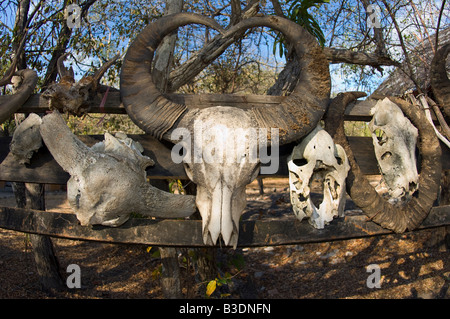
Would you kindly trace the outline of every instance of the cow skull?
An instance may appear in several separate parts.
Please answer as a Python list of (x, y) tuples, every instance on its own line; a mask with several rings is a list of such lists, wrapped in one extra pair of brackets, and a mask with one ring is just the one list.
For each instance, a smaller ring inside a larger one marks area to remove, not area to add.
[(378, 101), (371, 111), (373, 117), (369, 124), (369, 128), (371, 132), (377, 161), (392, 201), (403, 199), (409, 199), (418, 188), (418, 176), (415, 153), (418, 131), (404, 115), (400, 108), (394, 103), (387, 98)]
[[(309, 223), (316, 228), (321, 229), (327, 224), (332, 221), (334, 217), (343, 216), (345, 201), (345, 181), (350, 168), (347, 157), (343, 148), (339, 145), (334, 143), (330, 135), (318, 125), (299, 145), (294, 147), (293, 151), (288, 160), (289, 179), (291, 203), (296, 216), (300, 221), (305, 218), (309, 218)], [(311, 197), (311, 192), (312, 184), (317, 178), (323, 185), (323, 199), (319, 207), (316, 207)]]
[(107, 226), (119, 226), (128, 220), (132, 213), (155, 217), (170, 218), (187, 217), (195, 212), (195, 197), (190, 195), (177, 195), (162, 191), (150, 185), (147, 181), (145, 168), (154, 164), (151, 159), (141, 154), (142, 147), (122, 133), (115, 137), (107, 133), (104, 141), (97, 144), (90, 148), (80, 141), (69, 129), (57, 110), (42, 119), (40, 130), (43, 139), (50, 152), (61, 167), (71, 175), (67, 185), (67, 195), (70, 206), (74, 210), (81, 225), (90, 225), (99, 224)]
[[(207, 162), (205, 155), (217, 159), (230, 144), (238, 148), (243, 145), (214, 132), (247, 128), (264, 129), (268, 133), (265, 140), (272, 144), (272, 128), (279, 132), (279, 144), (286, 144), (299, 139), (311, 131), (322, 117), (329, 102), (330, 82), (328, 63), (320, 47), (312, 36), (298, 25), (286, 19), (274, 16), (244, 19), (225, 31), (213, 19), (190, 13), (181, 13), (162, 17), (146, 27), (131, 44), (124, 59), (121, 71), (121, 98), (127, 113), (136, 125), (152, 136), (175, 143), (179, 142), (172, 134), (183, 128), (195, 139), (199, 131), (207, 135), (199, 149), (202, 156), (197, 157), (193, 154), (183, 159), (187, 176), (197, 184), (197, 204), (203, 220), (203, 237), (205, 244), (214, 244), (221, 234), (225, 244), (236, 247), (238, 239), (238, 220), (245, 206), (245, 185), (257, 177), (260, 158), (252, 162), (241, 156), (240, 160), (224, 163)], [(205, 25), (221, 32), (224, 39), (232, 39), (237, 33), (243, 34), (246, 29), (265, 26), (282, 32), (286, 40), (294, 46), (302, 71), (302, 75), (294, 91), (279, 104), (269, 107), (251, 107), (244, 110), (230, 107), (217, 107), (203, 108), (194, 105), (188, 106), (171, 101), (158, 90), (154, 82), (157, 78), (153, 76), (150, 69), (155, 51), (163, 38), (182, 26), (195, 23)], [(237, 149), (233, 149), (233, 154), (237, 156), (243, 154)], [(196, 123), (202, 123), (202, 130), (196, 130)], [(195, 163), (196, 158), (203, 161)], [(186, 162), (193, 157), (194, 161)]]
[[(203, 239), (206, 244), (215, 244), (220, 234), (226, 245), (230, 244), (236, 247), (239, 230), (239, 219), (246, 205), (245, 187), (256, 178), (259, 172), (260, 161), (257, 155), (257, 141), (256, 130), (251, 130), (253, 121), (244, 110), (236, 108), (219, 106), (207, 108), (199, 111), (193, 123), (189, 123), (187, 127), (193, 127), (193, 132), (183, 133), (186, 129), (180, 128), (173, 131), (171, 139), (175, 140), (177, 134), (185, 138), (179, 143), (186, 151), (183, 161), (186, 174), (197, 186), (196, 203), (202, 217), (203, 227)], [(186, 135), (194, 137), (186, 139)]]

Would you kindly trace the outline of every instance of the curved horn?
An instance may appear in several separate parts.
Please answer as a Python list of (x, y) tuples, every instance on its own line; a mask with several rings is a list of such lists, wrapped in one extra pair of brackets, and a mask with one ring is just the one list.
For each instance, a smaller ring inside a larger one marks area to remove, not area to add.
[(59, 112), (56, 110), (42, 118), (42, 122), (40, 126), (40, 132), (43, 140), (53, 157), (62, 168), (71, 175), (80, 176), (81, 172), (89, 165), (96, 161), (99, 156), (75, 136), (67, 125)]
[(279, 134), (280, 144), (286, 144), (300, 139), (314, 129), (326, 110), (329, 102), (331, 87), (331, 83), (328, 62), (321, 48), (314, 37), (299, 25), (287, 19), (276, 16), (268, 16), (266, 17), (255, 17), (244, 20), (232, 27), (227, 32), (238, 32), (243, 29), (265, 26), (280, 31), (294, 48), (297, 56), (301, 73), (296, 86), (292, 93), (282, 102), (277, 106), (269, 108), (255, 107), (251, 109), (253, 117), (257, 120), (259, 127), (272, 128), (279, 128)]
[(450, 43), (437, 50), (431, 64), (430, 76), (432, 89), (436, 99), (438, 103), (443, 109), (445, 114), (450, 118), (450, 81), (447, 76), (446, 65), (446, 59), (450, 51)]
[(15, 94), (9, 95), (0, 96), (0, 123), (2, 123), (6, 120), (22, 106), (26, 101), (32, 93), (37, 83), (37, 73), (33, 70), (25, 69), (16, 72), (15, 75), (22, 77), (22, 83), (17, 90)]
[(343, 117), (346, 105), (357, 98), (363, 96), (360, 92), (349, 92), (339, 94), (330, 104), (325, 120), (326, 129), (337, 143), (343, 146), (348, 157), (351, 168), (347, 180), (347, 192), (355, 203), (371, 220), (385, 228), (397, 232), (403, 232), (407, 230), (412, 230), (419, 226), (428, 214), (438, 194), (441, 174), (441, 149), (437, 138), (423, 111), (416, 106), (410, 104), (398, 98), (389, 97), (389, 99), (400, 107), (405, 115), (418, 129), (420, 138), (419, 149), (422, 156), (418, 195), (401, 207), (396, 207), (390, 204), (379, 195), (363, 175), (345, 136), (343, 121)]
[(152, 81), (151, 66), (154, 53), (164, 37), (168, 35), (179, 27), (189, 24), (201, 24), (219, 30), (222, 28), (212, 19), (204, 17), (200, 15), (189, 13), (178, 13), (160, 18), (146, 27), (137, 37), (130, 46), (124, 59), (120, 77), (120, 85), (121, 99), (128, 114), (134, 123), (146, 132), (160, 139), (173, 125), (180, 116), (187, 110), (186, 106), (175, 103), (165, 98)]

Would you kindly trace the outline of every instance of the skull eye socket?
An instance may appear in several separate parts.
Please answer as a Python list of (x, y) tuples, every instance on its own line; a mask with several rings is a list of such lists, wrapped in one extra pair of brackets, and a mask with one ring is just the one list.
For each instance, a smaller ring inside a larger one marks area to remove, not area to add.
[(377, 137), (378, 143), (381, 146), (387, 142), (388, 138), (385, 132), (381, 129), (376, 129), (374, 132), (375, 136)]
[(392, 153), (388, 151), (389, 152), (385, 152), (381, 157), (381, 160), (385, 160), (389, 159), (392, 155)]
[(343, 161), (341, 157), (337, 156), (335, 156), (336, 160), (338, 164), (338, 165), (342, 165)]
[(298, 166), (303, 166), (307, 164), (309, 162), (306, 159), (302, 158), (300, 159), (294, 159), (292, 160), (295, 165)]

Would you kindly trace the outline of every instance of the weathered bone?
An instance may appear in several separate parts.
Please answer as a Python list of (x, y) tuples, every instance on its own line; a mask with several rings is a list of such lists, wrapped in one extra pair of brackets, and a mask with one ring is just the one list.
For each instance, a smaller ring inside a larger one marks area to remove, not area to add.
[[(222, 125), (228, 129), (264, 128), (269, 134), (265, 137), (271, 144), (271, 128), (278, 129), (280, 144), (290, 143), (299, 139), (312, 131), (323, 115), (328, 105), (331, 85), (328, 63), (317, 41), (303, 28), (289, 20), (275, 16), (244, 19), (225, 31), (212, 19), (191, 13), (181, 13), (163, 17), (148, 25), (131, 44), (124, 59), (121, 75), (121, 97), (128, 114), (135, 124), (148, 133), (158, 138), (176, 142), (171, 136), (179, 128), (185, 128), (192, 136), (196, 132), (194, 124), (200, 120), (206, 122), (203, 132), (210, 135), (210, 141), (204, 146), (206, 150), (214, 149), (218, 152), (234, 142), (214, 135), (207, 130), (214, 130), (214, 125)], [(239, 110), (228, 107), (218, 107), (199, 110), (175, 103), (164, 96), (154, 85), (150, 67), (154, 53), (163, 38), (182, 26), (195, 23), (205, 25), (225, 34), (224, 37), (240, 33), (254, 27), (265, 26), (282, 32), (287, 40), (295, 49), (302, 71), (298, 84), (292, 93), (281, 103), (271, 108), (252, 108), (248, 110)], [(216, 163), (195, 163), (185, 166), (187, 174), (197, 185), (197, 204), (203, 219), (203, 231), (204, 243), (214, 244), (221, 234), (226, 244), (237, 245), (239, 217), (245, 206), (245, 185), (253, 180), (258, 173), (259, 162), (250, 163), (244, 162), (224, 164)]]
[(419, 150), (421, 154), (421, 168), (419, 178), (419, 189), (416, 196), (414, 196), (402, 206), (394, 206), (380, 196), (363, 175), (345, 136), (343, 115), (347, 104), (359, 97), (366, 95), (360, 92), (346, 92), (338, 95), (331, 103), (325, 119), (325, 127), (336, 143), (342, 145), (348, 157), (351, 168), (347, 178), (347, 192), (355, 203), (371, 220), (385, 228), (398, 232), (403, 232), (407, 230), (413, 230), (418, 227), (427, 216), (438, 194), (442, 168), (441, 159), (441, 149), (433, 128), (427, 120), (423, 110), (400, 99), (391, 97), (389, 99), (400, 107), (402, 111), (419, 131)]
[(40, 126), (42, 122), (41, 117), (36, 114), (32, 113), (15, 129), (12, 140), (10, 144), (10, 150), (19, 163), (24, 164), (29, 164), (30, 160), (35, 152), (42, 146), (42, 139), (40, 133)]
[(188, 149), (192, 149), (183, 159), (186, 172), (190, 180), (197, 184), (197, 190), (196, 203), (202, 217), (203, 227), (203, 239), (205, 244), (215, 244), (221, 234), (225, 244), (236, 247), (238, 241), (239, 225), (239, 219), (246, 205), (245, 186), (256, 178), (259, 172), (260, 162), (256, 156), (252, 157), (257, 143), (256, 138), (249, 129), (254, 124), (245, 111), (237, 108), (221, 106), (202, 109), (188, 126), (194, 129), (187, 134), (193, 137), (190, 142), (195, 142), (199, 148), (194, 149), (189, 145), (183, 145)]
[(151, 159), (141, 154), (139, 146), (130, 141), (122, 134), (116, 138), (109, 134), (105, 134), (105, 141), (90, 148), (83, 143), (72, 133), (59, 113), (56, 111), (43, 118), (40, 130), (43, 139), (50, 152), (63, 169), (71, 175), (67, 185), (67, 193), (69, 204), (76, 214), (78, 219), (82, 225), (88, 225), (99, 224), (107, 226), (119, 226), (128, 220), (131, 213), (163, 218), (176, 218), (189, 216), (196, 211), (194, 196), (172, 194), (158, 189), (150, 185), (147, 181), (145, 167), (154, 164)]
[(91, 76), (85, 76), (76, 83), (73, 77), (73, 71), (65, 68), (63, 62), (68, 54), (65, 54), (58, 59), (58, 70), (60, 77), (60, 82), (51, 84), (43, 93), (42, 97), (48, 101), (49, 108), (52, 110), (58, 110), (64, 113), (80, 116), (88, 112), (91, 106), (90, 101), (94, 98), (98, 88), (100, 79), (109, 67), (119, 58), (119, 54), (103, 65)]
[[(305, 218), (309, 218), (309, 223), (316, 228), (321, 229), (335, 218), (344, 214), (345, 196), (345, 179), (350, 168), (347, 157), (343, 148), (339, 145), (334, 143), (330, 135), (319, 125), (316, 128), (295, 147), (288, 159), (290, 194), (291, 202), (295, 215), (300, 221)], [(323, 185), (323, 200), (317, 209), (311, 198), (311, 188), (312, 184), (315, 179), (319, 179)]]
[(418, 133), (418, 131), (404, 115), (400, 108), (394, 103), (387, 98), (378, 101), (371, 111), (373, 117), (368, 126), (371, 132), (376, 158), (385, 183), (392, 201), (403, 199), (409, 199), (418, 188), (418, 176), (415, 152)]

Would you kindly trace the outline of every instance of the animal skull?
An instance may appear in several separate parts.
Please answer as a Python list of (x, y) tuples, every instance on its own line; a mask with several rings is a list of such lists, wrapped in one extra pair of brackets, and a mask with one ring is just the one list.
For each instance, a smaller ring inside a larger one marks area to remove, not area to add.
[[(194, 140), (194, 148), (187, 144), (185, 140), (181, 142), (188, 151), (183, 160), (186, 173), (190, 180), (197, 185), (196, 203), (202, 217), (203, 229), (203, 239), (205, 244), (214, 244), (221, 234), (226, 245), (237, 246), (239, 227), (239, 219), (246, 205), (245, 187), (256, 178), (259, 172), (260, 161), (256, 156), (256, 137), (249, 128), (253, 126), (253, 122), (243, 109), (219, 106), (202, 109), (188, 126), (194, 128), (191, 134)], [(174, 131), (173, 136), (178, 131)]]
[[(240, 128), (264, 129), (271, 134), (266, 136), (269, 145), (273, 128), (278, 131), (280, 145), (290, 143), (304, 136), (314, 128), (325, 112), (329, 101), (331, 83), (327, 60), (316, 40), (300, 26), (286, 19), (274, 16), (247, 18), (225, 30), (213, 19), (190, 13), (180, 13), (165, 16), (153, 22), (142, 31), (129, 47), (122, 66), (120, 88), (121, 98), (127, 113), (135, 124), (152, 136), (174, 143), (179, 143), (171, 134), (180, 128), (185, 128), (193, 137), (200, 131), (207, 135), (202, 146), (198, 148), (203, 156), (197, 157), (193, 153), (194, 161), (189, 163), (185, 162), (186, 175), (197, 184), (197, 204), (203, 220), (203, 239), (206, 244), (214, 244), (221, 234), (226, 244), (237, 245), (239, 218), (245, 206), (245, 186), (255, 178), (258, 172), (258, 161), (248, 163), (248, 159), (242, 158), (238, 161), (223, 163), (208, 162), (207, 158), (217, 158), (230, 145), (229, 140), (214, 132), (218, 125), (225, 130)], [(177, 28), (189, 24), (201, 24), (221, 32), (224, 39), (232, 39), (235, 35), (255, 27), (268, 27), (282, 32), (297, 54), (298, 61), (301, 66), (302, 74), (294, 91), (281, 102), (271, 107), (262, 107), (254, 106), (244, 109), (228, 107), (214, 107), (204, 108), (196, 103), (202, 103), (200, 99), (191, 105), (180, 104), (163, 95), (153, 81), (158, 79), (150, 70), (155, 52), (164, 37), (174, 32)], [(197, 131), (195, 127), (195, 123), (203, 123), (203, 128)], [(203, 159), (202, 163), (195, 162), (196, 158)], [(233, 154), (238, 155), (241, 151), (235, 149)], [(240, 147), (242, 143), (232, 144)]]
[[(339, 145), (334, 143), (330, 135), (318, 125), (299, 145), (294, 148), (292, 153), (288, 159), (289, 178), (291, 203), (296, 216), (300, 221), (308, 217), (310, 224), (316, 228), (321, 229), (327, 224), (332, 221), (334, 217), (343, 216), (343, 212), (345, 203), (345, 179), (350, 168), (347, 157), (343, 148)], [(313, 202), (311, 195), (312, 184), (315, 179), (319, 179), (323, 184), (323, 200), (318, 209)]]
[(58, 111), (55, 111), (42, 119), (40, 130), (43, 139), (50, 152), (61, 167), (71, 175), (67, 185), (67, 195), (70, 206), (74, 210), (81, 225), (90, 225), (99, 224), (107, 226), (119, 226), (128, 220), (131, 212), (153, 217), (170, 218), (188, 217), (195, 212), (195, 197), (190, 195), (177, 195), (162, 191), (150, 185), (147, 181), (145, 168), (154, 164), (151, 159), (141, 154), (142, 147), (122, 133), (115, 137), (106, 132), (104, 141), (96, 144), (90, 148), (80, 141), (68, 128)]
[(394, 103), (387, 98), (378, 101), (371, 111), (373, 117), (368, 127), (371, 131), (376, 158), (384, 180), (388, 188), (388, 192), (392, 200), (409, 199), (418, 188), (418, 176), (415, 153), (418, 131), (404, 115), (400, 108)]
[(24, 164), (29, 164), (31, 159), (33, 155), (42, 145), (42, 139), (39, 130), (39, 128), (42, 122), (41, 118), (36, 114), (32, 113), (15, 129), (12, 140), (10, 144), (10, 149), (12, 153), (19, 163)]

